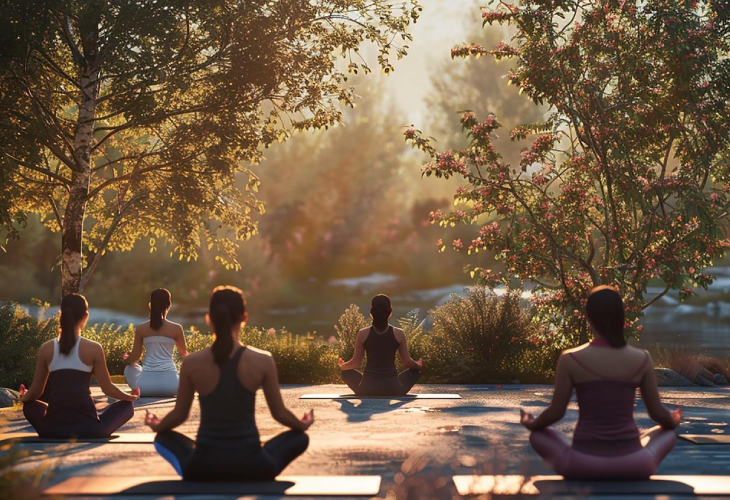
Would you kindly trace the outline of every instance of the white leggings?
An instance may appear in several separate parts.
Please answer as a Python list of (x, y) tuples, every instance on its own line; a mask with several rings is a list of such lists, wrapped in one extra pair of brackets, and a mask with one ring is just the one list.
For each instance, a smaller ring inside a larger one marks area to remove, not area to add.
[(125, 379), (130, 388), (139, 387), (142, 397), (153, 396), (176, 396), (179, 383), (179, 375), (175, 370), (163, 371), (145, 371), (141, 364), (135, 363), (126, 366), (124, 372)]

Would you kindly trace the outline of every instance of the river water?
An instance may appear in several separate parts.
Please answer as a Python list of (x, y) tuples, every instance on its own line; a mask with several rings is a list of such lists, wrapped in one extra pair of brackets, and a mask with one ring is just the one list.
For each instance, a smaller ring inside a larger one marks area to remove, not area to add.
[[(376, 274), (363, 277), (333, 281), (328, 288), (327, 299), (314, 305), (284, 308), (271, 308), (251, 312), (251, 325), (279, 329), (283, 327), (294, 333), (314, 332), (325, 338), (335, 334), (334, 326), (348, 304), (355, 303), (367, 317), (370, 299), (375, 292), (393, 289), (394, 318), (402, 317), (413, 309), (419, 309), (419, 316), (429, 324), (428, 311), (446, 302), (452, 294), (463, 295), (468, 289), (469, 284), (457, 283), (449, 286), (422, 290), (409, 290), (397, 285), (398, 276)], [(701, 290), (696, 297), (685, 303), (680, 303), (675, 294), (670, 293), (648, 308), (641, 322), (643, 327), (638, 345), (647, 349), (664, 348), (679, 348), (690, 352), (726, 356), (730, 356), (730, 268), (715, 268), (710, 270), (719, 276), (707, 291)], [(109, 323), (125, 326), (146, 321), (146, 317), (107, 309), (90, 308), (90, 323)], [(206, 332), (203, 309), (180, 311), (174, 307), (169, 318), (186, 326), (194, 326)], [(40, 313), (34, 306), (26, 306), (30, 313), (36, 315)], [(57, 313), (58, 308), (51, 308), (44, 312), (45, 316)], [(660, 290), (649, 288), (649, 298)], [(525, 292), (524, 298), (529, 299), (529, 292)]]

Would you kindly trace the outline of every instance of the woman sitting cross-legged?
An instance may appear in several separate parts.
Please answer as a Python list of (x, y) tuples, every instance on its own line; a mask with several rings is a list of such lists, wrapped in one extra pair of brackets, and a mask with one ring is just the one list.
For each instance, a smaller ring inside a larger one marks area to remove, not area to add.
[[(100, 344), (81, 337), (80, 333), (89, 316), (87, 301), (81, 294), (70, 294), (61, 301), (60, 336), (43, 344), (40, 348), (33, 382), (31, 386), (21, 397), (25, 417), (42, 438), (99, 438), (108, 437), (131, 418), (134, 413), (133, 403), (139, 396), (139, 388), (134, 388), (131, 393), (124, 393), (112, 383), (107, 367), (104, 352)], [(96, 379), (101, 389), (108, 396), (120, 400), (110, 405), (99, 415), (89, 390), (92, 374)], [(37, 400), (49, 382), (48, 404)]]
[[(371, 305), (372, 326), (359, 331), (356, 337), (353, 357), (348, 361), (338, 360), (344, 382), (359, 396), (402, 396), (407, 394), (419, 378), (423, 360), (415, 361), (409, 355), (403, 330), (389, 325), (389, 319), (392, 314), (390, 298), (383, 294), (373, 297)], [(395, 355), (397, 351), (406, 370), (398, 374), (395, 364)], [(364, 374), (356, 370), (361, 366), (365, 354), (368, 358)]]
[[(157, 435), (154, 442), (157, 450), (185, 480), (200, 480), (233, 481), (274, 479), (284, 468), (308, 448), (308, 437), (305, 432), (314, 421), (313, 410), (299, 419), (284, 405), (279, 386), (276, 366), (270, 353), (240, 344), (240, 332), (248, 317), (242, 292), (234, 287), (218, 287), (213, 290), (206, 322), (214, 327), (215, 337), (212, 347), (190, 354), (182, 362), (176, 406), (161, 420), (149, 412), (144, 421)], [(255, 420), (255, 395), (258, 388), (262, 388), (273, 418), (291, 429), (276, 436), (262, 446)], [(199, 393), (200, 423), (196, 441), (172, 430), (188, 418), (195, 391)]]
[[(521, 423), (531, 431), (530, 444), (558, 473), (569, 479), (642, 479), (651, 476), (676, 443), (677, 437), (674, 431), (681, 418), (681, 407), (671, 413), (661, 404), (652, 360), (646, 351), (627, 345), (624, 333), (624, 306), (620, 295), (615, 288), (603, 286), (592, 289), (588, 297), (585, 310), (593, 340), (588, 344), (565, 351), (558, 360), (553, 400), (549, 407), (536, 418), (521, 410)], [(563, 417), (574, 387), (576, 391), (579, 413), (572, 444), (563, 433), (547, 428)], [(659, 425), (641, 435), (634, 421), (633, 411), (638, 386), (649, 417)]]
[[(124, 361), (126, 365), (124, 372), (125, 379), (130, 387), (139, 387), (144, 396), (175, 396), (177, 392), (179, 377), (173, 361), (173, 350), (176, 345), (183, 359), (187, 354), (183, 329), (181, 325), (168, 321), (166, 317), (171, 305), (171, 293), (162, 287), (153, 291), (150, 298), (150, 321), (136, 326), (132, 353)], [(145, 358), (142, 366), (138, 363), (144, 347), (145, 353)]]

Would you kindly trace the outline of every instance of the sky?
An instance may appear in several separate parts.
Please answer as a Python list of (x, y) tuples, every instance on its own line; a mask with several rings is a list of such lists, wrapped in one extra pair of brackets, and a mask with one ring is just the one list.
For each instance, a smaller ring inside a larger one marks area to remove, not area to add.
[(413, 36), (413, 41), (409, 45), (409, 53), (405, 58), (394, 63), (395, 70), (386, 80), (386, 90), (404, 112), (409, 124), (413, 124), (419, 127), (424, 125), (423, 100), (431, 88), (430, 77), (432, 69), (438, 67), (441, 61), (450, 59), (450, 50), (454, 45), (469, 42), (465, 37), (464, 31), (465, 27), (480, 21), (479, 3), (473, 0), (419, 0), (423, 10), (417, 23), (411, 26), (410, 32)]

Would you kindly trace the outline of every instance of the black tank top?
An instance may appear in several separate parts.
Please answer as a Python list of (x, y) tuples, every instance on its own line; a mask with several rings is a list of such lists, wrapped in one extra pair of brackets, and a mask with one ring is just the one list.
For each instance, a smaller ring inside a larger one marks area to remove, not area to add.
[(84, 421), (90, 421), (99, 422), (98, 414), (89, 389), (92, 373), (73, 369), (59, 369), (49, 373), (47, 386), (48, 392), (48, 406), (45, 418), (55, 425), (72, 425)]
[(260, 447), (260, 438), (255, 422), (255, 394), (246, 389), (239, 381), (237, 370), (238, 364), (245, 347), (242, 347), (220, 367), (220, 378), (218, 384), (212, 392), (199, 398), (201, 412), (200, 423), (196, 443), (205, 447), (224, 448), (242, 448)]
[(393, 327), (389, 326), (388, 330), (382, 334), (378, 334), (372, 326), (364, 343), (367, 360), (366, 366), (364, 371), (365, 375), (386, 376), (397, 376), (398, 374), (395, 364), (395, 355), (399, 347), (399, 344), (394, 335)]

